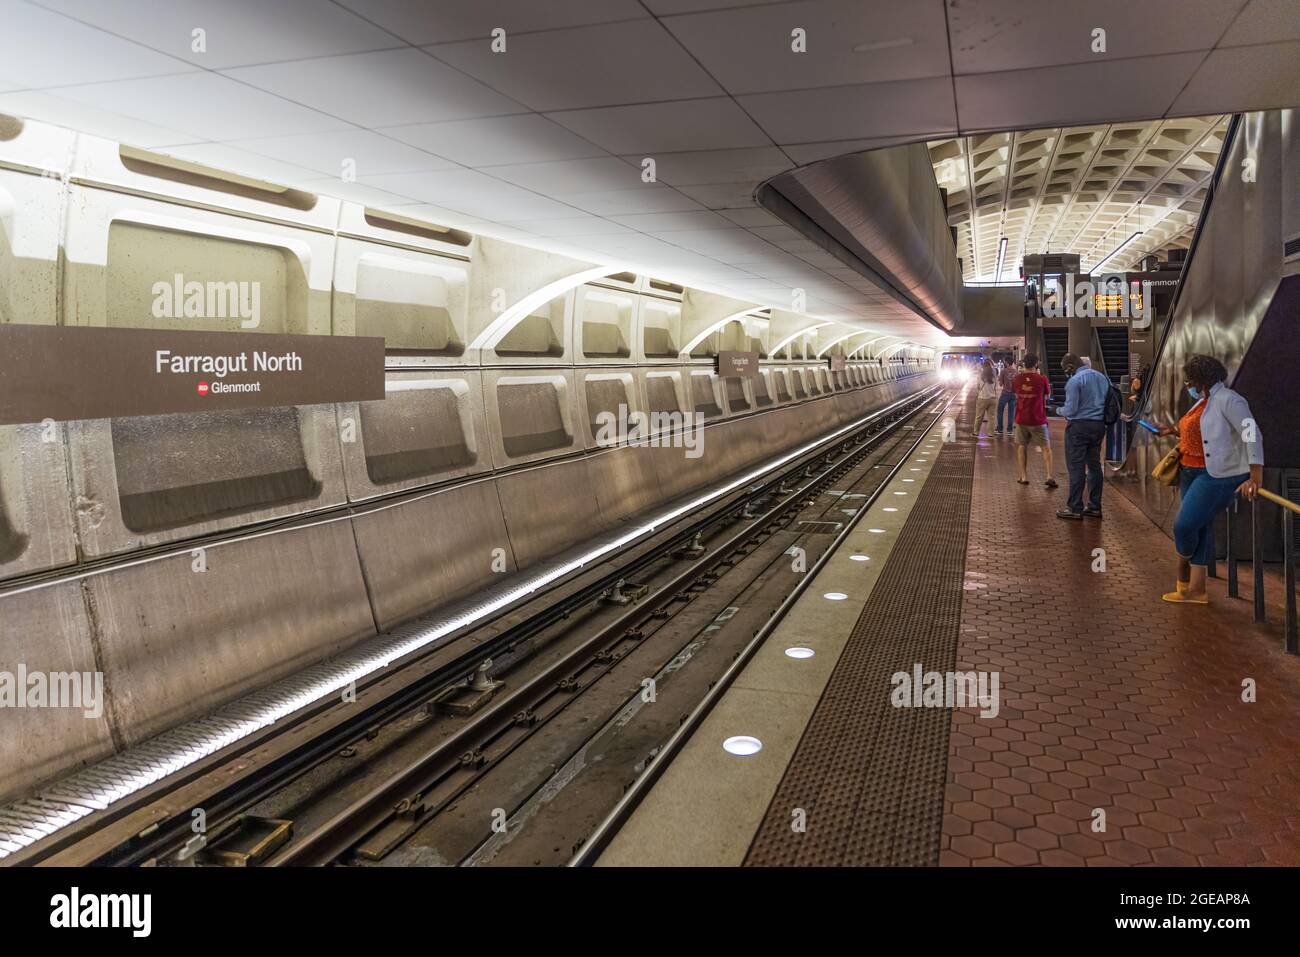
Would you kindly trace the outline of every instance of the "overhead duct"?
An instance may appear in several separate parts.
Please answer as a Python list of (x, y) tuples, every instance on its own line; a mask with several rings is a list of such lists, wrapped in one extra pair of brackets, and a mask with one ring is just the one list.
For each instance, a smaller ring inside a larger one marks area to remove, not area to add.
[(951, 335), (961, 326), (960, 271), (943, 197), (935, 179), (932, 162), (925, 144), (920, 143), (837, 157), (779, 175), (760, 188), (756, 198), (766, 208), (878, 285), (897, 301)]

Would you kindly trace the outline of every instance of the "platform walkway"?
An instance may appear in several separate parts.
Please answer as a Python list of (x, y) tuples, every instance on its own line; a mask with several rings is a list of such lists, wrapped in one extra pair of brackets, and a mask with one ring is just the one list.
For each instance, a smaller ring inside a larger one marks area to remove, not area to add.
[[(599, 863), (781, 866), (970, 865), (1298, 864), (1300, 853), (1300, 660), (1283, 652), (1278, 589), (1270, 591), (1272, 625), (1253, 625), (1249, 600), (1226, 598), (1222, 582), (1211, 582), (1211, 606), (1173, 606), (1159, 600), (1172, 586), (1172, 543), (1115, 486), (1106, 490), (1102, 520), (1066, 521), (1054, 517), (1065, 498), (1065, 471), (1058, 465), (1059, 490), (1043, 487), (1041, 458), (1035, 453), (1028, 487), (1015, 483), (1014, 447), (1008, 437), (969, 437), (971, 399), (956, 403), (956, 440), (939, 443), (933, 433), (895, 486), (902, 498), (885, 497), (865, 515), (867, 530), (848, 552), (869, 545), (874, 561), (832, 563), (795, 609), (681, 750), (601, 858)], [(899, 707), (897, 675), (975, 671), (995, 698), (967, 706), (915, 699)], [(720, 744), (737, 733), (756, 734), (764, 748), (748, 757), (726, 754)], [(785, 646), (796, 643), (817, 649), (806, 673), (783, 656)], [(847, 602), (824, 602), (825, 585), (850, 594)], [(1062, 422), (1053, 423), (1053, 445), (1062, 448)], [(1242, 567), (1243, 593), (1249, 594), (1249, 566)]]

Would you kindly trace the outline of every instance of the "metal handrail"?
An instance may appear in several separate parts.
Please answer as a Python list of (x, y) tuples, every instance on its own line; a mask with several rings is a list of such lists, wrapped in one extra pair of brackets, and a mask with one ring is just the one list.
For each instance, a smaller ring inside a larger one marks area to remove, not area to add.
[(1300, 514), (1300, 504), (1270, 491), (1266, 489), (1260, 488), (1256, 494), (1296, 514)]
[[(1258, 502), (1263, 499), (1279, 506), (1282, 527), (1285, 604), (1285, 648), (1288, 654), (1300, 655), (1300, 627), (1297, 620), (1295, 537), (1296, 515), (1300, 515), (1300, 505), (1276, 493), (1260, 488), (1255, 499), (1251, 501), (1251, 557), (1253, 582), (1254, 622), (1262, 623), (1266, 622), (1262, 547), (1260, 536), (1260, 513)], [(1233, 516), (1237, 513), (1238, 499), (1226, 510), (1227, 528), (1227, 589), (1229, 597), (1238, 598), (1238, 558), (1236, 554)], [(1212, 556), (1208, 573), (1217, 578)]]

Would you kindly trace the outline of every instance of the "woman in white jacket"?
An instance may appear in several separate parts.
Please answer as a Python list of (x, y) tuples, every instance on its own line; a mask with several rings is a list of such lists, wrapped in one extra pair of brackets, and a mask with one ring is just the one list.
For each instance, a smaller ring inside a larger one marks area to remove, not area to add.
[(991, 425), (1000, 393), (997, 375), (993, 363), (986, 358), (981, 365), (977, 374), (978, 389), (972, 435), (979, 439), (983, 422), (987, 416)]

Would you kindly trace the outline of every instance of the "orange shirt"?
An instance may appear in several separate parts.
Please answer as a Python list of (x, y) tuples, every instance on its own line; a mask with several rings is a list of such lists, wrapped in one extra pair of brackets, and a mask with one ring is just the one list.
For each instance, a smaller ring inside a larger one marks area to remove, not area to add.
[(1206, 401), (1201, 399), (1183, 416), (1179, 423), (1179, 446), (1181, 453), (1180, 464), (1187, 467), (1206, 468), (1200, 426), (1201, 416), (1206, 406)]

